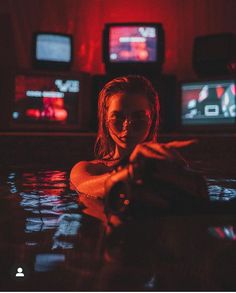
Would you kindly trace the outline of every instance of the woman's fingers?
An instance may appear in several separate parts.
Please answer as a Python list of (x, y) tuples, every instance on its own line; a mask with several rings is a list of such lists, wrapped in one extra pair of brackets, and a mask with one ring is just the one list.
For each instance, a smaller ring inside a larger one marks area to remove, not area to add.
[(179, 141), (175, 141), (169, 142), (165, 144), (168, 148), (182, 148), (198, 143), (198, 140), (196, 139), (191, 139), (193, 140)]
[(153, 143), (144, 143), (141, 145), (147, 148), (151, 149), (157, 153), (159, 154), (159, 153), (165, 156), (168, 156), (169, 154), (168, 147), (165, 146), (165, 144)]
[(175, 155), (174, 152), (164, 145), (158, 144), (143, 144), (143, 147), (148, 149), (149, 151), (154, 153), (159, 156), (162, 156), (163, 158), (164, 159), (173, 160), (175, 159)]
[(130, 161), (132, 162), (136, 160), (140, 156), (157, 159), (164, 160), (172, 161), (173, 162), (181, 165), (184, 166), (188, 165), (188, 162), (180, 155), (176, 149), (185, 147), (192, 144), (197, 142), (197, 140), (190, 140), (186, 141), (175, 141), (168, 143), (156, 143), (148, 142), (141, 144), (137, 145), (130, 157)]
[(136, 146), (134, 150), (130, 156), (130, 162), (134, 162), (137, 158), (141, 156), (151, 158), (158, 159), (162, 159), (162, 160), (166, 158), (166, 156), (159, 152), (158, 152), (154, 149), (150, 147), (150, 148), (146, 146), (139, 144), (141, 145)]

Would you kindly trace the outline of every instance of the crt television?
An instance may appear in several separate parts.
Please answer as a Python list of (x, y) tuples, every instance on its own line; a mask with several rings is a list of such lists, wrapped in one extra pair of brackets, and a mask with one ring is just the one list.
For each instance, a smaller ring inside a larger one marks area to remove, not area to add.
[(196, 73), (200, 76), (208, 76), (231, 75), (236, 71), (236, 35), (232, 33), (219, 33), (215, 34), (200, 36), (196, 37), (194, 41), (193, 54), (193, 67)]
[(216, 80), (205, 80), (190, 82), (185, 82), (181, 83), (181, 125), (185, 127), (198, 128), (206, 128), (207, 126), (218, 129), (226, 129), (229, 125), (236, 129), (236, 81), (233, 79), (220, 79)]
[(73, 39), (72, 35), (59, 33), (49, 32), (36, 32), (33, 36), (33, 64), (35, 68), (44, 69), (42, 68), (49, 69), (69, 69), (72, 63), (73, 59)]
[(107, 71), (126, 70), (124, 69), (136, 70), (151, 71), (155, 70), (156, 71), (160, 70), (164, 60), (164, 33), (162, 24), (158, 23), (109, 23), (105, 25), (103, 36), (103, 58)]
[(5, 120), (5, 124), (9, 129), (34, 130), (49, 131), (78, 130), (84, 131), (88, 130), (88, 125), (90, 117), (90, 95), (89, 91), (90, 85), (90, 75), (86, 73), (73, 73), (68, 74), (62, 73), (55, 73), (51, 74), (46, 72), (19, 71), (11, 75), (11, 81), (5, 90), (5, 94), (6, 98), (9, 102), (7, 106), (7, 115)]

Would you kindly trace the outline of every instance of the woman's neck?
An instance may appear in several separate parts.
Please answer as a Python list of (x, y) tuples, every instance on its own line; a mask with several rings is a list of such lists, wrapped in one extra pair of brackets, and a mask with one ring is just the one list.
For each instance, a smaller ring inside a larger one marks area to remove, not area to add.
[(120, 147), (116, 145), (114, 154), (112, 158), (115, 160), (117, 159), (118, 160), (123, 160), (121, 159), (126, 158), (131, 154), (132, 150), (128, 149), (125, 149)]

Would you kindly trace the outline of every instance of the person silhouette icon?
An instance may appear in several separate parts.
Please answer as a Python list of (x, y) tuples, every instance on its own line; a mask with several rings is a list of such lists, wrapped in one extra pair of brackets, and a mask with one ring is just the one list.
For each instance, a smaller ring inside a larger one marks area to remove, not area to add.
[(17, 272), (15, 276), (18, 277), (24, 277), (23, 269), (20, 267), (18, 269), (17, 267)]

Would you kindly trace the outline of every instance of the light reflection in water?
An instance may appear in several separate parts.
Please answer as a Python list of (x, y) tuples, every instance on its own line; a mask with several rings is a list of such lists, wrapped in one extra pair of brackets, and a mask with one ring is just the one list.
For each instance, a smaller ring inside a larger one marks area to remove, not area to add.
[(146, 290), (150, 289), (148, 290), (154, 289), (154, 286), (155, 288), (157, 282), (156, 277), (156, 275), (154, 275), (149, 279), (151, 280), (148, 280), (144, 285), (144, 287)]
[(55, 237), (59, 237), (76, 236), (81, 224), (80, 221), (82, 217), (81, 215), (75, 214), (64, 214), (60, 216), (58, 220), (58, 228), (55, 234), (54, 235)]
[(25, 231), (26, 233), (30, 233), (39, 232), (56, 228), (58, 224), (58, 219), (56, 218), (48, 218), (44, 217), (38, 218), (32, 218), (28, 217), (30, 218), (26, 218), (26, 224)]
[[(85, 243), (77, 243), (81, 230), (83, 217), (80, 212), (77, 200), (77, 194), (68, 189), (68, 173), (64, 171), (38, 171), (36, 172), (26, 172), (24, 173), (10, 172), (7, 177), (7, 182), (11, 199), (14, 198), (21, 208), (25, 211), (24, 230), (24, 242), (26, 249), (34, 251), (34, 269), (38, 272), (44, 272), (51, 271), (56, 269), (66, 262), (73, 264), (71, 260), (68, 262), (68, 256), (71, 252), (78, 260), (75, 265), (76, 269), (79, 263), (81, 264), (80, 260), (81, 255), (77, 256), (78, 252), (82, 247), (83, 256), (86, 260), (85, 262), (87, 266), (87, 257), (93, 254), (88, 248), (94, 247), (94, 242), (99, 239), (98, 235), (91, 233)], [(236, 197), (236, 180), (232, 179), (215, 179), (209, 178), (208, 183), (209, 193), (212, 200), (228, 200)], [(216, 228), (219, 235), (225, 235), (225, 239), (236, 240), (235, 228), (231, 226), (223, 226), (225, 227), (209, 227), (209, 233), (216, 233)], [(150, 274), (149, 278), (145, 278), (145, 284), (141, 285), (147, 290), (156, 288), (160, 280), (159, 276)], [(24, 256), (28, 254), (24, 252), (20, 254)], [(219, 234), (220, 228), (224, 232)], [(93, 245), (88, 245), (90, 240)]]
[(10, 188), (10, 193), (14, 194), (18, 192), (15, 184), (16, 174), (15, 172), (11, 172), (11, 174), (10, 172), (7, 179), (7, 183)]
[[(26, 239), (25, 244), (28, 246), (37, 246), (39, 239), (38, 235), (48, 235), (41, 234), (50, 230), (51, 246), (52, 251), (57, 248), (70, 249), (74, 247), (74, 240), (80, 228), (82, 215), (74, 213), (78, 211), (77, 194), (68, 189), (67, 172), (63, 171), (50, 171), (27, 172), (11, 172), (8, 174), (7, 181), (10, 193), (15, 196), (18, 201), (20, 199), (19, 205), (23, 208), (27, 215), (24, 222), (25, 226), (24, 232), (31, 237), (30, 239)], [(35, 235), (37, 239), (31, 239)]]
[(222, 239), (236, 240), (236, 228), (232, 226), (220, 226), (218, 227), (209, 227), (208, 232), (209, 230), (210, 235), (211, 235), (217, 238)]
[(208, 178), (207, 181), (208, 185), (208, 189), (209, 195), (211, 200), (224, 201), (226, 201), (231, 200), (236, 198), (236, 181), (235, 179), (231, 179), (219, 178), (218, 179)]
[(36, 255), (34, 270), (37, 272), (45, 272), (52, 271), (62, 263), (65, 261), (65, 255), (61, 254), (40, 254)]
[(53, 237), (53, 243), (52, 248), (53, 250), (58, 248), (67, 249), (72, 249), (74, 246), (72, 242), (65, 241), (65, 239), (71, 239), (75, 238), (78, 234), (79, 229), (81, 225), (81, 222), (82, 216), (78, 214), (64, 214), (59, 217), (58, 222), (57, 229)]

